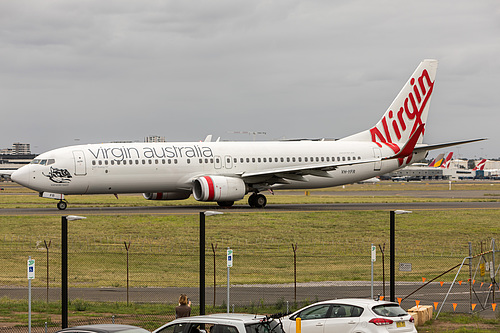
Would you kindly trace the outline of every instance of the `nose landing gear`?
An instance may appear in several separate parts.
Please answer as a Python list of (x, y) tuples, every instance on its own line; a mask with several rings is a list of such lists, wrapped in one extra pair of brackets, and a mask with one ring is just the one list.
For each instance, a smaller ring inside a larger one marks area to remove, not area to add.
[(60, 200), (57, 204), (57, 208), (60, 210), (65, 210), (67, 207), (67, 201), (63, 200)]

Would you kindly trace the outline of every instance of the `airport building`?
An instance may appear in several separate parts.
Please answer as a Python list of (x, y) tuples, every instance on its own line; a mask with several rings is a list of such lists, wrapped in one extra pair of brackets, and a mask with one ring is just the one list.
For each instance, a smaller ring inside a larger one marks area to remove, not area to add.
[[(19, 168), (24, 165), (28, 164), (34, 159), (36, 155), (31, 153), (30, 148), (30, 144), (14, 143), (12, 146), (12, 148), (0, 149), (0, 169), (5, 170), (15, 170)], [(0, 177), (0, 180), (2, 180), (7, 177)]]
[(486, 161), (485, 164), (484, 170), (474, 170), (469, 167), (475, 167), (482, 161), (478, 160), (465, 160), (457, 159), (455, 160), (451, 160), (448, 168), (435, 167), (431, 167), (426, 164), (421, 163), (417, 163), (385, 175), (382, 178), (403, 181), (436, 180), (455, 180), (478, 179), (496, 179), (500, 177), (500, 161)]
[(10, 148), (0, 149), (0, 155), (31, 155), (30, 144), (22, 143), (17, 142), (19, 143), (13, 143), (12, 148)]

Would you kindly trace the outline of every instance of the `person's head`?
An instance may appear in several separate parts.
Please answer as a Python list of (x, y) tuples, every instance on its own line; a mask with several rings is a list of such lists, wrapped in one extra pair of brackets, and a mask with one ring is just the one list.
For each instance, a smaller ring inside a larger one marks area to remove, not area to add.
[(188, 299), (186, 294), (181, 294), (179, 298), (179, 304), (184, 305), (188, 304)]

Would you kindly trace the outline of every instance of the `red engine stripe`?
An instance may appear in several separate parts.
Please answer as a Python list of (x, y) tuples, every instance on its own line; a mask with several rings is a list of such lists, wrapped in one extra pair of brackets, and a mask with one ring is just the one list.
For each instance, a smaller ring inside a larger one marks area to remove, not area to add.
[(163, 198), (163, 193), (161, 192), (159, 193), (157, 193), (157, 198), (155, 199), (159, 200), (162, 200)]
[(211, 201), (214, 199), (215, 195), (215, 191), (213, 181), (209, 176), (206, 176), (204, 177), (207, 182), (209, 193), (207, 200), (207, 201)]

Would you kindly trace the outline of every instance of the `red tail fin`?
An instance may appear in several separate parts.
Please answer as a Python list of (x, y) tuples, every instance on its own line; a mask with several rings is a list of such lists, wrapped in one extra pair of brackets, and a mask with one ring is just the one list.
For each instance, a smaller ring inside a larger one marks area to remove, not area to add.
[(445, 169), (449, 168), (453, 154), (453, 152), (450, 152), (447, 156), (442, 165), (441, 164), (441, 168), (447, 168)]
[(486, 159), (482, 159), (475, 167), (473, 170), (473, 171), (480, 170), (484, 170), (486, 161), (487, 161)]

